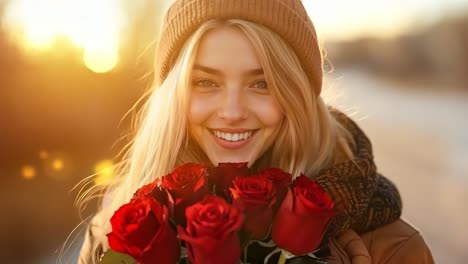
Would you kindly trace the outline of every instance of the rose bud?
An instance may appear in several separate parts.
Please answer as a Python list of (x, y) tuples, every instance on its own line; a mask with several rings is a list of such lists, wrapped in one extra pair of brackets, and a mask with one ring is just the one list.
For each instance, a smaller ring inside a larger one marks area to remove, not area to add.
[(233, 264), (238, 263), (241, 252), (240, 241), (237, 232), (242, 226), (243, 218), (242, 214), (234, 207), (230, 205), (223, 199), (217, 196), (208, 195), (202, 201), (191, 206), (186, 209), (187, 226), (184, 228), (178, 225), (178, 232), (181, 239), (185, 240), (189, 259), (192, 264), (216, 264), (220, 263)]
[(209, 168), (208, 176), (210, 180), (215, 186), (216, 194), (227, 197), (230, 195), (229, 188), (233, 186), (233, 181), (236, 176), (248, 176), (249, 174), (248, 162), (241, 162), (239, 163), (219, 163), (218, 166)]
[(314, 181), (301, 174), (293, 183), (292, 190), (289, 190), (277, 213), (272, 230), (272, 239), (278, 247), (286, 250), (298, 256), (307, 254), (313, 251), (319, 246), (328, 225), (331, 219), (335, 214), (334, 205), (329, 195)]
[(160, 204), (154, 198), (140, 198), (122, 206), (116, 211), (110, 220), (112, 227), (112, 232), (107, 235), (110, 248), (114, 250), (131, 256), (140, 264), (164, 263), (173, 264), (179, 260), (180, 254), (180, 245), (174, 230), (169, 227), (168, 220), (168, 211), (166, 207)]
[(250, 238), (258, 240), (265, 238), (268, 234), (273, 217), (273, 206), (276, 202), (276, 190), (274, 185), (268, 178), (263, 175), (253, 175), (248, 177), (236, 177), (234, 181), (234, 187), (230, 189), (233, 197), (233, 206), (237, 208), (245, 214), (245, 220), (243, 230), (250, 234)]
[(185, 208), (203, 199), (203, 198), (208, 192), (208, 188), (206, 180), (206, 168), (200, 164), (188, 163), (175, 168), (170, 174), (163, 176), (161, 187), (165, 188), (171, 195), (175, 202), (174, 209), (174, 219), (177, 224), (185, 225)]
[(159, 186), (159, 180), (158, 178), (149, 184), (146, 184), (136, 191), (131, 201), (141, 198), (150, 197), (156, 199), (160, 204), (165, 206), (168, 208), (169, 214), (169, 218), (172, 218), (174, 215), (174, 202), (172, 197), (171, 196), (167, 191), (167, 190)]

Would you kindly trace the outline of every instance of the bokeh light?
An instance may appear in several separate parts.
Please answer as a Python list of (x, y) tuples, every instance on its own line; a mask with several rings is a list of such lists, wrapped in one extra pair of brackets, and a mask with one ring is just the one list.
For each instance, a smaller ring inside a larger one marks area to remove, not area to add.
[(59, 171), (63, 170), (64, 167), (64, 163), (62, 159), (54, 159), (52, 162), (52, 169), (56, 171)]
[(56, 40), (60, 37), (66, 37), (75, 45), (83, 50), (83, 63), (91, 70), (97, 72), (106, 72), (112, 70), (117, 64), (122, 31), (127, 19), (124, 14), (120, 1), (116, 0), (102, 0), (98, 1), (86, 0), (16, 0), (10, 2), (6, 9), (4, 23), (5, 27), (15, 41), (21, 43), (26, 50), (48, 50), (55, 48)]
[(110, 160), (104, 160), (95, 165), (95, 175), (96, 173), (95, 184), (98, 185), (107, 185), (113, 182), (114, 178), (115, 178), (114, 165), (112, 161)]
[(48, 151), (44, 150), (40, 150), (42, 151), (39, 151), (39, 158), (42, 160), (46, 160), (49, 156), (49, 155)]
[(27, 180), (30, 180), (36, 177), (36, 170), (33, 166), (27, 165), (26, 165), (22, 167), (21, 172), (22, 177)]
[(76, 167), (74, 165), (76, 161), (75, 157), (68, 152), (62, 151), (52, 151), (48, 153), (48, 158), (42, 162), (44, 172), (44, 176), (45, 176), (51, 179), (58, 180), (63, 181), (61, 180), (66, 180), (73, 176), (76, 171)]

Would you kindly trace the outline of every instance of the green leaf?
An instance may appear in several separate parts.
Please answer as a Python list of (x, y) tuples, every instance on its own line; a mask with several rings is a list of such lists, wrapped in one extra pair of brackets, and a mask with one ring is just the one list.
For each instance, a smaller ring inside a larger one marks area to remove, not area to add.
[(104, 254), (101, 260), (100, 264), (138, 264), (131, 256), (114, 251), (110, 249), (104, 253)]

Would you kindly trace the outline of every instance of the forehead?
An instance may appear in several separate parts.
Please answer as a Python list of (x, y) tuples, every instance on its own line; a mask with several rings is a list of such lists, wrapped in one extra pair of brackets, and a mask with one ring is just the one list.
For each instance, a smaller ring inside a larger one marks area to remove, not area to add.
[(215, 28), (208, 31), (201, 37), (197, 53), (195, 60), (195, 64), (201, 65), (214, 68), (227, 70), (240, 69), (248, 70), (252, 68), (257, 68), (261, 67), (254, 47), (247, 35), (238, 28), (231, 26), (225, 26), (223, 27)]

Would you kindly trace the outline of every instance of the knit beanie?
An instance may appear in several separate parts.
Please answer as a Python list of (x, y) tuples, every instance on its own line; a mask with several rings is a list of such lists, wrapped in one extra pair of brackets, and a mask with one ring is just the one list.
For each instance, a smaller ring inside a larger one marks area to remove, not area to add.
[(301, 64), (313, 86), (316, 95), (320, 95), (322, 84), (322, 57), (314, 26), (306, 12), (301, 0), (176, 0), (169, 9), (163, 22), (160, 40), (156, 51), (155, 74), (155, 80), (157, 84), (161, 84), (168, 74), (188, 37), (204, 22), (214, 19), (242, 19), (265, 26), (275, 32), (285, 40), (293, 49), (301, 62)]

